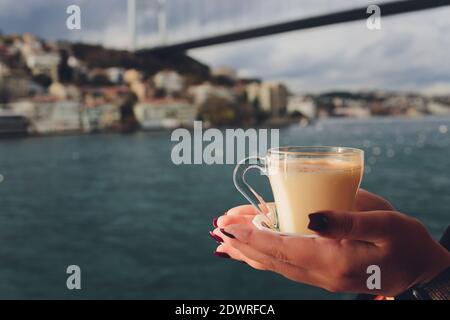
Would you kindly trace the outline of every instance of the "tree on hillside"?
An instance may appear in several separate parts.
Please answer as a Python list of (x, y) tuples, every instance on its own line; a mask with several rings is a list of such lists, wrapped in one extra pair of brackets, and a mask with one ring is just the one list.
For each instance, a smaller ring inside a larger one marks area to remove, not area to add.
[(68, 83), (72, 82), (73, 78), (73, 70), (68, 64), (68, 60), (69, 56), (67, 51), (65, 50), (60, 50), (60, 54), (61, 60), (59, 65), (58, 66), (58, 73), (59, 81), (62, 83)]
[(45, 74), (39, 74), (33, 77), (33, 81), (35, 82), (41, 86), (45, 88), (47, 88), (51, 85), (52, 81), (51, 77)]
[(120, 126), (121, 131), (126, 132), (131, 132), (137, 129), (138, 125), (134, 112), (134, 105), (137, 103), (138, 99), (135, 93), (129, 92), (123, 99), (119, 106), (120, 110), (121, 119), (120, 120)]

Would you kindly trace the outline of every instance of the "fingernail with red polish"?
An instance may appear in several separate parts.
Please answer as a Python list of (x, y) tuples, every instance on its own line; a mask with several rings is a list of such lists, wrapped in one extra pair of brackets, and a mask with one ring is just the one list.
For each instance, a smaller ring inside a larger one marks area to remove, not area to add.
[(217, 220), (218, 222), (218, 218), (217, 217), (213, 219), (213, 225), (216, 229), (218, 227)]
[(225, 258), (230, 258), (230, 257), (227, 253), (215, 251), (213, 254), (218, 257)]
[(232, 239), (235, 239), (235, 236), (228, 232), (226, 232), (223, 228), (219, 230), (226, 236)]
[(210, 231), (209, 230), (209, 235), (218, 243), (220, 244), (223, 243), (223, 239), (219, 236)]
[(318, 212), (316, 213), (309, 214), (309, 221), (308, 228), (313, 231), (320, 232), (326, 232), (329, 226), (329, 220), (325, 212)]

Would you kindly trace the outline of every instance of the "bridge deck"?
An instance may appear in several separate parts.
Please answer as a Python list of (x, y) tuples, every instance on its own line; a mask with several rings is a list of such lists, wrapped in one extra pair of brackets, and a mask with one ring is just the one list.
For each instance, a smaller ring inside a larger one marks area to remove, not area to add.
[[(170, 45), (166, 46), (162, 46), (139, 50), (139, 52), (167, 53), (184, 51), (191, 49), (225, 43), (276, 34), (286, 32), (312, 28), (347, 22), (368, 19), (367, 6), (365, 7), (349, 10), (318, 16), (281, 23), (225, 34)], [(379, 4), (382, 17), (393, 15), (429, 9), (450, 5), (450, 0), (408, 0), (404, 1), (396, 1)]]

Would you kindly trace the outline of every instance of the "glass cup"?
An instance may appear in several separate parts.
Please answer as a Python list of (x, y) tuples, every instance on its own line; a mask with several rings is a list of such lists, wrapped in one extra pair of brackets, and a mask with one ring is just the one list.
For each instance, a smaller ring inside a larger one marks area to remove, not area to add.
[[(364, 160), (364, 152), (360, 149), (341, 147), (281, 147), (279, 148), (269, 149), (265, 157), (249, 157), (239, 162), (234, 171), (233, 178), (235, 186), (256, 209), (259, 214), (255, 216), (254, 222), (257, 226), (288, 234), (314, 235), (308, 227), (310, 213), (325, 210), (347, 211), (352, 210), (355, 198), (363, 176)], [(245, 177), (246, 172), (253, 168), (260, 170), (264, 175), (268, 176), (274, 198), (274, 204), (268, 203), (246, 182)]]

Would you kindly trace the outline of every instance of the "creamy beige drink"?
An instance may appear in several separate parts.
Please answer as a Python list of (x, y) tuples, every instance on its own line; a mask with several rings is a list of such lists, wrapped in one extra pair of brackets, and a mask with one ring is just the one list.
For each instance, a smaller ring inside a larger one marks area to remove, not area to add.
[[(259, 228), (263, 227), (286, 233), (293, 233), (307, 235), (314, 234), (307, 227), (309, 223), (309, 213), (325, 210), (345, 211), (352, 210), (356, 194), (362, 179), (364, 163), (364, 152), (358, 149), (343, 147), (311, 146), (313, 147), (287, 147), (273, 148), (268, 150), (266, 157), (253, 157), (244, 159), (236, 166), (233, 176), (235, 186), (260, 213), (253, 219), (253, 223)], [(274, 197), (276, 210), (272, 205), (267, 205), (263, 198), (245, 181), (245, 175), (248, 170), (254, 168), (258, 169), (269, 178)]]
[(362, 178), (363, 165), (361, 157), (348, 157), (344, 159), (322, 158), (317, 159), (299, 158), (284, 158), (280, 159), (269, 157), (267, 164), (267, 170), (276, 205), (279, 228), (281, 232), (305, 234), (313, 234), (307, 227), (309, 220), (308, 214), (321, 210), (351, 210)]

